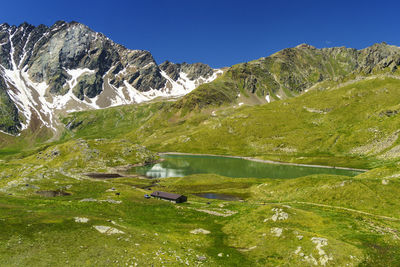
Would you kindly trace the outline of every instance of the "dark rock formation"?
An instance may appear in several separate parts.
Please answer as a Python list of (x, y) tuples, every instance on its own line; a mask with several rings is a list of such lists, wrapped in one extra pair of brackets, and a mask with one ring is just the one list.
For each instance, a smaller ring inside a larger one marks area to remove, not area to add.
[(201, 63), (187, 64), (189, 63), (175, 64), (168, 61), (163, 62), (165, 63), (160, 64), (160, 69), (162, 70), (175, 81), (180, 77), (181, 72), (185, 73), (190, 80), (194, 80), (200, 78), (200, 77), (207, 78), (211, 76), (214, 73), (212, 68), (205, 64)]

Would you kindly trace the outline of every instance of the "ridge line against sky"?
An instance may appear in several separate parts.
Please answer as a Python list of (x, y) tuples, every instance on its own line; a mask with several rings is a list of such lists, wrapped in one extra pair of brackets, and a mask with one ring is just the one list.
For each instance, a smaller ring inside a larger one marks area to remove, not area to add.
[(385, 2), (373, 1), (317, 1), (313, 0), (297, 1), (283, 0), (279, 1), (218, 1), (214, 0), (194, 1), (172, 0), (123, 1), (119, 0), (109, 1), (82, 1), (74, 0), (59, 2), (45, 0), (31, 1), (5, 1), (0, 12), (0, 22), (18, 25), (25, 21), (34, 25), (44, 24), (49, 26), (58, 20), (75, 21), (85, 24), (94, 30), (102, 33), (114, 41), (131, 49), (141, 49), (150, 51), (158, 63), (168, 60), (174, 62), (203, 62), (215, 68), (229, 66), (267, 56), (288, 47), (293, 47), (301, 43), (307, 43), (317, 47), (345, 46), (360, 49), (383, 41), (395, 45), (400, 44), (400, 36), (396, 30), (399, 2), (390, 0)]

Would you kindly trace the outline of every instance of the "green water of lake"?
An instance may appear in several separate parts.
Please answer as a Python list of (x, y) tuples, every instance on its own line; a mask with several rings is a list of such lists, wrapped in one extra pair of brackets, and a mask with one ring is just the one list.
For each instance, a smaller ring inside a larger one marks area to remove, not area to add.
[(216, 174), (228, 177), (238, 178), (243, 177), (250, 178), (294, 178), (314, 174), (329, 174), (350, 176), (354, 176), (360, 173), (359, 171), (314, 167), (297, 166), (280, 164), (271, 164), (252, 161), (243, 159), (215, 156), (185, 155), (163, 155), (164, 161), (156, 164), (133, 168), (131, 171), (132, 172), (154, 178), (181, 177), (193, 174)]

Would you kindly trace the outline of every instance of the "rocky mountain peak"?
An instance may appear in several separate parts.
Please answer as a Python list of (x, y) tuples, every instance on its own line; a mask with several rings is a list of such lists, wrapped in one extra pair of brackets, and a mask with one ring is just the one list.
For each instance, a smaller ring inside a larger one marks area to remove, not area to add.
[[(203, 82), (208, 82), (215, 78), (217, 71), (204, 64), (176, 64), (175, 71), (165, 72), (158, 66), (150, 52), (142, 50), (130, 50), (121, 45), (115, 43), (104, 35), (94, 31), (85, 25), (74, 21), (70, 22), (58, 21), (51, 26), (40, 25), (36, 27), (27, 23), (23, 23), (18, 26), (11, 26), (6, 23), (0, 24), (0, 92), (0, 111), (6, 110), (1, 104), (8, 103), (13, 103), (7, 112), (0, 112), (0, 130), (15, 133), (17, 128), (21, 130), (28, 128), (34, 118), (50, 128), (55, 128), (56, 118), (53, 113), (107, 107), (117, 105), (142, 102), (158, 96), (173, 96), (182, 95), (189, 92)], [(14, 120), (14, 130), (10, 131), (8, 126), (2, 125), (1, 121), (14, 116), (17, 109), (21, 119)]]
[(315, 49), (317, 48), (313, 46), (305, 43), (303, 43), (298, 45), (294, 48), (303, 49)]

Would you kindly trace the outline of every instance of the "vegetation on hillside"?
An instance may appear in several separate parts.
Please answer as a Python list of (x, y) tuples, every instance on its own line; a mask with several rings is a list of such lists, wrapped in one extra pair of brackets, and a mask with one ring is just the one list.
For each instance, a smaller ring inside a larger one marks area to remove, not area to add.
[(65, 136), (66, 139), (79, 137), (94, 138), (112, 136), (126, 139), (142, 144), (155, 151), (170, 151), (249, 156), (282, 161), (368, 168), (396, 162), (400, 155), (398, 151), (397, 130), (400, 122), (397, 114), (399, 109), (398, 105), (400, 81), (396, 78), (376, 77), (377, 78), (355, 81), (338, 88), (336, 82), (326, 83), (298, 97), (257, 106), (237, 106), (209, 107), (199, 112), (181, 113), (170, 103), (143, 104), (137, 107), (124, 107), (74, 114), (64, 120), (67, 125), (78, 122), (76, 127), (70, 127)]

